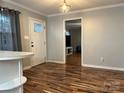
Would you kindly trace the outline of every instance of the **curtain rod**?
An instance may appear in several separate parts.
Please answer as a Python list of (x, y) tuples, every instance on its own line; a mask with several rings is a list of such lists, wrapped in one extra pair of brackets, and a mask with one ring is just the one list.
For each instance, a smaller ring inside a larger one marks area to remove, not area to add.
[(0, 6), (0, 10), (3, 9), (8, 9), (10, 11), (14, 11), (20, 13), (22, 13), (20, 11), (13, 9), (7, 8), (9, 7), (4, 7)]

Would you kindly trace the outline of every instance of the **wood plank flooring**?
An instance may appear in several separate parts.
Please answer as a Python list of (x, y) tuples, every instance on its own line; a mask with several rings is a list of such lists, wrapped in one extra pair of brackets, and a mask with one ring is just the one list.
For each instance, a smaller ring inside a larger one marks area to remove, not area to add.
[(39, 65), (35, 67), (28, 70), (24, 71), (24, 77), (25, 75), (28, 79), (28, 81), (24, 86), (24, 93), (124, 93), (124, 72), (115, 71), (98, 69), (88, 68), (86, 68), (78, 66), (74, 66), (64, 65), (51, 63), (47, 63), (45, 64)]
[(81, 66), (81, 53), (74, 53), (71, 55), (66, 56), (66, 64), (69, 65)]

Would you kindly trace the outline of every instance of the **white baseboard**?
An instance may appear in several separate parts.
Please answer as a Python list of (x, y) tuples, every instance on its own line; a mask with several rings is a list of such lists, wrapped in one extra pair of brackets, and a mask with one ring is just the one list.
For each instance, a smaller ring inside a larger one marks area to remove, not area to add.
[(88, 67), (97, 68), (104, 69), (113, 70), (124, 71), (124, 68), (113, 67), (105, 66), (98, 66), (94, 65), (84, 64), (81, 66)]
[[(102, 69), (115, 70), (120, 71), (124, 71), (124, 68), (114, 67), (104, 66), (100, 66), (87, 64), (84, 64), (81, 66), (85, 67), (98, 68)], [(46, 62), (50, 62), (54, 63), (65, 64), (65, 62), (63, 61), (50, 60), (46, 60)], [(26, 66), (26, 68), (25, 66), (23, 70), (27, 70), (31, 68), (31, 66)]]
[(22, 69), (25, 70), (31, 69), (31, 66), (27, 66)]
[(65, 62), (64, 61), (60, 61), (52, 60), (48, 60), (45, 62), (50, 62), (54, 63), (65, 64)]

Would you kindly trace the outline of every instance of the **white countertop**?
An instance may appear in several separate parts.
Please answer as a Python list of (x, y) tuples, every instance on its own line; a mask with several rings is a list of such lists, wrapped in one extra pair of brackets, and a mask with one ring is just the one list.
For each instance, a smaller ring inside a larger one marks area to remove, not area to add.
[(0, 51), (0, 61), (14, 60), (22, 59), (23, 58), (28, 57), (33, 55), (33, 53), (31, 52), (22, 52), (8, 51)]

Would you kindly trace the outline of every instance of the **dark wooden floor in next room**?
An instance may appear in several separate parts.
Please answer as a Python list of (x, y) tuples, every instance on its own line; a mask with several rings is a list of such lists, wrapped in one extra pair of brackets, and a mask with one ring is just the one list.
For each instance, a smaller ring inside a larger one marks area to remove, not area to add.
[(69, 65), (81, 66), (81, 53), (74, 53), (71, 55), (66, 56), (66, 64)]
[(47, 63), (45, 64), (39, 65), (29, 70), (24, 71), (24, 75), (28, 78), (28, 82), (24, 85), (24, 93), (124, 93), (124, 72), (115, 71), (98, 69), (88, 68), (78, 66), (74, 66), (64, 65), (51, 63)]

